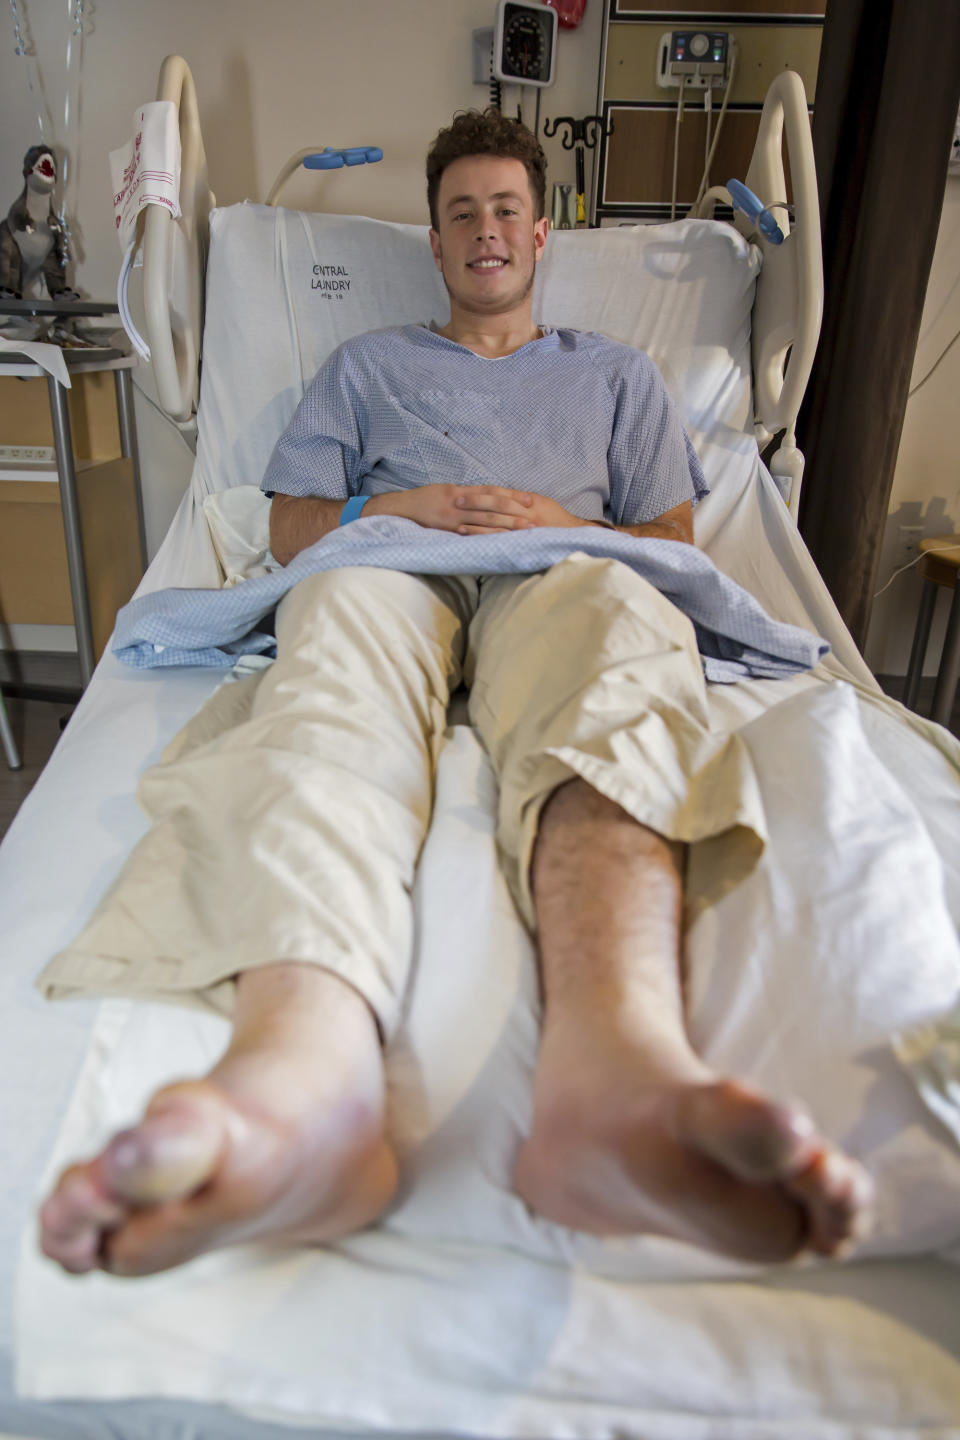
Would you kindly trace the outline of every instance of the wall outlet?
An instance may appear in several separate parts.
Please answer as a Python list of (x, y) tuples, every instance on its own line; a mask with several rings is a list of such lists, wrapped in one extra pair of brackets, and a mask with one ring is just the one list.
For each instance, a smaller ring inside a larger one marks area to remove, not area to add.
[(919, 543), (924, 537), (924, 526), (912, 526), (900, 525), (898, 533), (898, 545), (895, 566), (897, 568), (910, 564), (920, 556)]
[(0, 465), (19, 464), (50, 464), (55, 463), (55, 452), (53, 446), (0, 445)]
[(728, 31), (685, 30), (665, 33), (659, 38), (656, 79), (659, 88), (679, 88), (682, 76), (687, 89), (714, 90), (727, 84), (735, 42)]

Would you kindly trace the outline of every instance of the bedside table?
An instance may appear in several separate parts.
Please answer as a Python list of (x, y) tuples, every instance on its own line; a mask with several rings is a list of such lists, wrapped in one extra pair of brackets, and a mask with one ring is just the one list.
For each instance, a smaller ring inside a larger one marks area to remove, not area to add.
[[(77, 476), (67, 396), (60, 384), (27, 356), (5, 351), (0, 359), (0, 376), (46, 377), (57, 468), (68, 572), (82, 686), (89, 683), (96, 661), (92, 629), (88, 583), (77, 493)], [(121, 451), (132, 467), (136, 507), (141, 573), (146, 568), (147, 554), (141, 484), (130, 371), (137, 362), (135, 357), (110, 348), (92, 350), (63, 348), (62, 353), (70, 375), (100, 371), (113, 371)], [(115, 304), (80, 301), (0, 300), (0, 315), (39, 315), (59, 318), (100, 317), (118, 312)]]
[(952, 589), (953, 595), (936, 683), (931, 714), (932, 720), (943, 725), (948, 724), (960, 675), (960, 584), (957, 577), (960, 572), (960, 535), (931, 537), (921, 540), (918, 547), (923, 557), (918, 567), (924, 583), (904, 691), (903, 704), (914, 710), (922, 672), (938, 589), (944, 587)]

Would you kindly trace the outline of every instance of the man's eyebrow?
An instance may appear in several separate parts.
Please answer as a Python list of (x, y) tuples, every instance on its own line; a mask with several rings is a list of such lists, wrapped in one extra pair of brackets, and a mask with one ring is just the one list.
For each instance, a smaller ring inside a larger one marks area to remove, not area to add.
[[(454, 197), (449, 200), (446, 208), (449, 209), (457, 205), (465, 203), (475, 203), (476, 197), (466, 194)], [(519, 192), (508, 191), (494, 192), (488, 198), (495, 200), (511, 199), (517, 201), (521, 199)]]

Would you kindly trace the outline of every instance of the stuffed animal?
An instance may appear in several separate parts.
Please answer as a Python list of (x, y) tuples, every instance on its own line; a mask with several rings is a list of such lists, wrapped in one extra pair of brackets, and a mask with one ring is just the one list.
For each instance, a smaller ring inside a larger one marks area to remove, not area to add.
[(0, 223), (0, 294), (17, 298), (32, 292), (38, 280), (42, 277), (50, 298), (76, 296), (65, 280), (67, 248), (64, 226), (55, 213), (52, 197), (57, 178), (57, 164), (53, 151), (47, 145), (36, 145), (27, 150), (23, 163), (24, 188)]

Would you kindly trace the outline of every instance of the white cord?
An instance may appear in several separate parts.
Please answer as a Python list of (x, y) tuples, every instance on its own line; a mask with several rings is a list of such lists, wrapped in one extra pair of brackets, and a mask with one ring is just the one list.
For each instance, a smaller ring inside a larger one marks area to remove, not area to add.
[(130, 269), (134, 261), (134, 254), (137, 250), (138, 240), (134, 235), (124, 256), (124, 262), (119, 269), (119, 278), (117, 282), (117, 303), (119, 310), (119, 322), (125, 330), (132, 346), (142, 360), (150, 360), (150, 347), (141, 335), (131, 317), (127, 296), (127, 288), (130, 283)]
[(710, 150), (705, 165), (703, 176), (700, 183), (693, 209), (695, 211), (708, 187), (708, 179), (710, 167), (713, 161), (736, 71), (737, 59), (737, 47), (735, 43), (731, 42), (729, 75)]
[(686, 77), (681, 74), (677, 107), (677, 115), (675, 129), (675, 139), (673, 165), (673, 173), (670, 220), (675, 220), (676, 210), (678, 163), (680, 127), (682, 119), (683, 101)]
[(894, 571), (890, 578), (882, 588), (874, 594), (873, 599), (879, 598), (889, 587), (898, 576), (916, 565), (927, 556), (957, 550), (960, 546), (954, 544), (926, 550), (905, 565)]
[(130, 315), (128, 301), (128, 291), (129, 275), (135, 252), (139, 243), (136, 235), (126, 250), (118, 280), (117, 297), (121, 322), (135, 351), (140, 358), (150, 362), (151, 356), (149, 347), (136, 328)]
[(919, 382), (908, 391), (908, 398), (912, 397), (931, 377), (947, 354), (960, 337), (960, 331), (958, 331), (943, 350), (938, 358)]
[(712, 89), (708, 86), (705, 91), (704, 102), (704, 108), (706, 120), (706, 129), (704, 155), (705, 166), (708, 166), (710, 153), (712, 110)]
[(174, 420), (147, 392), (138, 382), (134, 373), (131, 377), (133, 386), (142, 399), (177, 433), (191, 455), (196, 456), (196, 444), (191, 445), (188, 434), (193, 432), (189, 422), (185, 425)]

